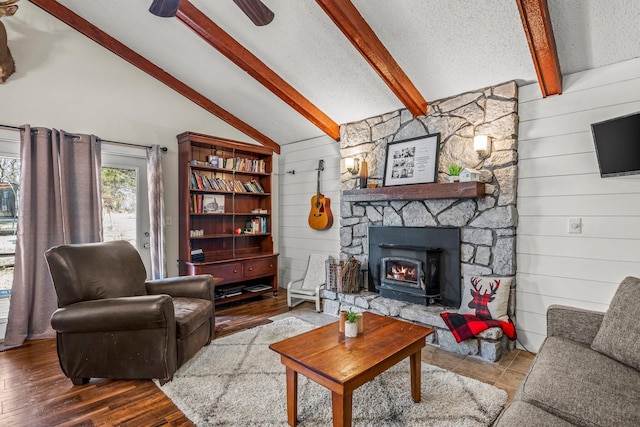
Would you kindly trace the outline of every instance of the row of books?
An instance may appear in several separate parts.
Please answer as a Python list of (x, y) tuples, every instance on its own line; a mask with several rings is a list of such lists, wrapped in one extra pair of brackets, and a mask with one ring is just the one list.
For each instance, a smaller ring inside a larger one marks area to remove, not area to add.
[(255, 217), (251, 219), (251, 228), (245, 227), (247, 228), (246, 232), (253, 234), (265, 234), (268, 232), (267, 221), (267, 217)]
[(217, 177), (207, 177), (206, 175), (198, 174), (191, 172), (190, 187), (192, 189), (238, 192), (246, 192), (265, 193), (264, 189), (258, 181), (254, 179), (244, 182), (237, 180), (230, 180)]
[(207, 157), (209, 161), (205, 162), (198, 160), (191, 160), (190, 163), (196, 166), (206, 166), (243, 172), (266, 173), (266, 163), (264, 160), (243, 158), (239, 157), (233, 158), (226, 158), (213, 155)]
[(191, 194), (190, 213), (225, 213), (225, 200), (224, 195), (198, 194)]

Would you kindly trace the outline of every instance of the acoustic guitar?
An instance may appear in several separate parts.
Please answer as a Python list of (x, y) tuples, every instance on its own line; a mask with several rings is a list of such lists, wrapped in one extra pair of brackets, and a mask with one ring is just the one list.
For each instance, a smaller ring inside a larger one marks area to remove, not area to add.
[(324, 160), (319, 160), (319, 164), (317, 170), (317, 194), (311, 198), (311, 209), (308, 220), (310, 227), (317, 230), (324, 230), (330, 228), (333, 223), (333, 219), (330, 207), (330, 199), (325, 197), (324, 195), (320, 193), (320, 173), (324, 168)]

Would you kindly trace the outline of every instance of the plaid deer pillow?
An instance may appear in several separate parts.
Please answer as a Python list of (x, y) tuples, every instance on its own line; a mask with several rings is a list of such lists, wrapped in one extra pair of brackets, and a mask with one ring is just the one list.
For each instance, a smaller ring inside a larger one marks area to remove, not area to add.
[(459, 314), (470, 314), (482, 319), (508, 320), (507, 312), (509, 295), (513, 277), (464, 276), (464, 285)]

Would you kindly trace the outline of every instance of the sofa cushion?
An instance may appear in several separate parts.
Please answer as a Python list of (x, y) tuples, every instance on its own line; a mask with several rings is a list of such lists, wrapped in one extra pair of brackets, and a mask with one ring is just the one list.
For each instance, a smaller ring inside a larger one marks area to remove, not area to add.
[(512, 426), (525, 427), (572, 427), (572, 424), (538, 407), (523, 401), (513, 401), (503, 412), (495, 423), (495, 427), (507, 427)]
[(574, 424), (584, 426), (640, 426), (640, 412), (637, 405), (640, 400), (640, 372), (632, 368), (593, 350), (588, 346), (558, 337), (548, 337), (544, 342), (516, 395), (516, 399), (524, 400)]
[(205, 322), (209, 322), (213, 312), (213, 307), (211, 301), (202, 299), (177, 297), (173, 299), (176, 327), (176, 334), (178, 339), (184, 339), (192, 333)]
[(627, 277), (618, 288), (603, 319), (602, 324), (591, 346), (595, 350), (636, 369), (640, 371), (640, 320), (639, 316), (640, 298), (640, 279), (633, 277)]
[(490, 319), (508, 321), (507, 311), (511, 285), (513, 278), (509, 277), (490, 277), (465, 275), (464, 280), (464, 285), (459, 314), (469, 314), (474, 315), (482, 319)]

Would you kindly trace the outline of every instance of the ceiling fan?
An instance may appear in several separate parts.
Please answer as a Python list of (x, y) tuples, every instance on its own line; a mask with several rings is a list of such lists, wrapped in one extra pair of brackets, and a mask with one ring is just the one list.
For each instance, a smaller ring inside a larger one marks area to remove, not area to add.
[[(269, 24), (274, 18), (274, 14), (261, 0), (233, 0), (236, 4), (249, 18), (256, 26), (261, 26)], [(174, 17), (179, 6), (180, 0), (153, 0), (149, 10), (154, 15), (162, 17)]]

